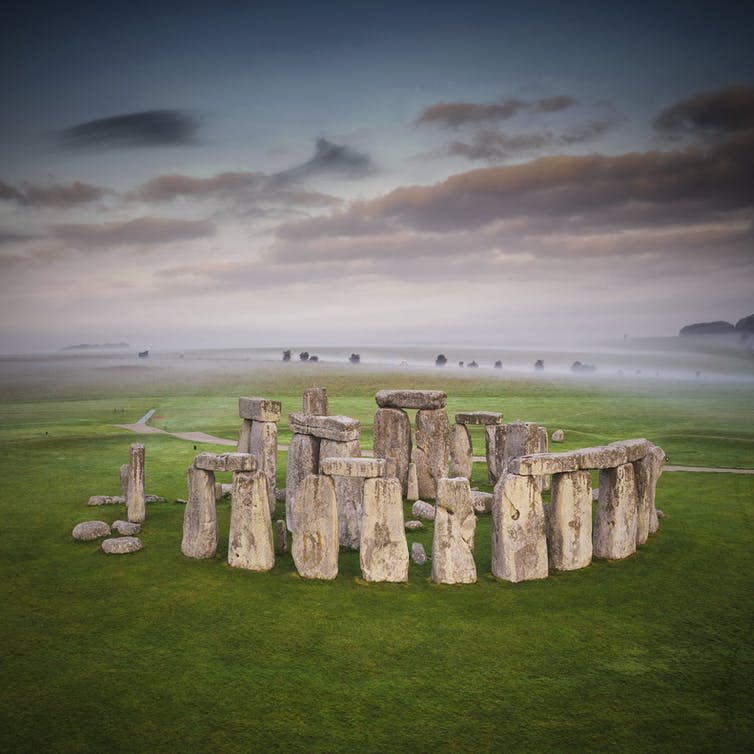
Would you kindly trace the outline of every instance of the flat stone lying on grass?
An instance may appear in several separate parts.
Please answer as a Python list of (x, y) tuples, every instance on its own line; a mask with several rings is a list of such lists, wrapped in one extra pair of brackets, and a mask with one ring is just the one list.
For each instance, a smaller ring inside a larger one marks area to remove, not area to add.
[(98, 495), (94, 495), (89, 498), (87, 505), (90, 506), (95, 506), (119, 504), (125, 504), (126, 500), (125, 496)]
[(472, 503), (473, 509), (476, 514), (490, 514), (492, 509), (492, 504), (494, 496), (493, 494), (476, 490), (472, 490)]
[(115, 520), (112, 525), (112, 529), (121, 535), (129, 536), (133, 536), (141, 532), (141, 524), (122, 520)]
[(485, 425), (485, 426), (501, 424), (503, 421), (503, 414), (499, 412), (491, 412), (480, 411), (476, 412), (462, 412), (455, 414), (455, 423), (462, 425), (472, 424), (475, 425)]
[(217, 454), (205, 452), (195, 456), (194, 463), (195, 468), (205, 471), (223, 471), (227, 472), (244, 471), (255, 471), (257, 466), (256, 458), (252, 455), (248, 453), (231, 453)]
[(138, 537), (126, 536), (114, 538), (103, 540), (101, 547), (103, 551), (108, 554), (129, 554), (141, 550), (143, 546), (141, 541)]
[(411, 559), (415, 564), (420, 565), (424, 565), (427, 561), (427, 557), (426, 552), (424, 547), (421, 543), (413, 542), (411, 548)]
[(93, 520), (80, 523), (76, 525), (72, 531), (72, 537), (77, 540), (82, 541), (90, 541), (110, 535), (110, 526), (105, 522), (97, 520)]
[(551, 438), (552, 442), (556, 443), (560, 443), (564, 442), (565, 436), (564, 430), (558, 429), (552, 432)]
[(281, 402), (276, 400), (270, 400), (259, 397), (239, 397), (239, 416), (246, 420), (261, 422), (277, 422), (280, 420), (282, 411)]
[(406, 520), (404, 526), (406, 530), (416, 530), (423, 529), (424, 525), (422, 521), (416, 520)]
[(376, 393), (375, 398), (377, 405), (381, 408), (414, 409), (441, 409), (445, 407), (447, 400), (447, 395), (444, 391), (432, 390), (416, 390), (407, 389), (403, 390), (381, 390)]
[(412, 506), (412, 515), (416, 516), (425, 520), (431, 521), (435, 519), (436, 511), (434, 506), (422, 500), (416, 500)]
[(382, 477), (386, 476), (386, 469), (387, 465), (385, 459), (381, 458), (339, 457), (329, 457), (320, 460), (320, 473), (332, 476), (355, 477), (365, 478)]
[(289, 417), (289, 424), (292, 431), (296, 434), (309, 435), (320, 438), (342, 442), (349, 442), (359, 439), (361, 426), (358, 420), (340, 415), (327, 416), (298, 413), (292, 413)]

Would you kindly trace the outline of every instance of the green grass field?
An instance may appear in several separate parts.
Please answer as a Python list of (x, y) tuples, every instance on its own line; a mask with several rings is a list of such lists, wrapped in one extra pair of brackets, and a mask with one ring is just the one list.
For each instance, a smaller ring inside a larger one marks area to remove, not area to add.
[[(341, 551), (339, 577), (332, 583), (299, 579), (290, 556), (279, 557), (272, 573), (254, 574), (226, 566), (229, 502), (219, 502), (220, 550), (214, 561), (190, 561), (180, 554), (183, 507), (172, 500), (186, 496), (185, 470), (198, 450), (228, 450), (162, 435), (135, 435), (117, 427), (155, 409), (154, 425), (172, 432), (197, 430), (232, 439), (238, 431), (237, 398), (242, 394), (281, 399), (285, 413), (300, 409), (302, 389), (315, 383), (328, 387), (331, 410), (362, 420), (362, 447), (370, 447), (375, 391), (383, 387), (436, 387), (449, 392), (449, 410), (493, 410), (567, 432), (563, 450), (641, 435), (664, 447), (673, 464), (754, 468), (754, 388), (743, 383), (717, 384), (468, 378), (452, 372), (376, 373), (320, 365), (294, 369), (272, 366), (248, 374), (240, 367), (191, 375), (147, 369), (3, 378), (0, 406), (0, 449), (2, 466), (0, 750), (9, 752), (190, 751), (744, 751), (754, 746), (754, 553), (754, 475), (665, 473), (660, 480), (657, 505), (666, 513), (659, 532), (633, 558), (620, 562), (596, 561), (587, 569), (513, 586), (490, 576), (490, 519), (480, 516), (476, 536), (477, 585), (449, 587), (432, 584), (429, 565), (411, 567), (407, 585), (374, 585), (361, 581), (357, 553)], [(73, 542), (69, 532), (80, 520), (124, 518), (123, 507), (87, 508), (90, 494), (119, 494), (119, 470), (134, 440), (146, 445), (147, 491), (165, 496), (169, 502), (148, 505), (141, 553), (106, 557), (95, 543)], [(487, 490), (485, 466), (476, 463), (474, 483)], [(430, 528), (407, 538), (431, 547)], [(285, 485), (285, 453), (279, 453), (279, 485)], [(475, 434), (475, 451), (483, 454), (483, 437)], [(289, 438), (283, 421), (279, 439)]]

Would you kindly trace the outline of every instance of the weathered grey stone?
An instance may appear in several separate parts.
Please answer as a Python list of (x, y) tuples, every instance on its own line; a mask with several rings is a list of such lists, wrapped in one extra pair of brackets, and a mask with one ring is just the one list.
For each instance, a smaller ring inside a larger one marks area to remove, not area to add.
[(326, 388), (316, 387), (312, 387), (305, 390), (303, 394), (303, 413), (323, 416), (328, 415), (329, 411), (327, 391)]
[(363, 514), (360, 527), (360, 565), (363, 578), (370, 582), (406, 582), (408, 578), (408, 569), (409, 557), (404, 525), (402, 504), (403, 498), (400, 484), (396, 478), (369, 478), (363, 484)]
[(416, 447), (413, 454), (413, 459), (416, 466), (418, 485), (418, 490), (420, 497), (436, 498), (437, 492), (437, 486), (439, 479), (447, 477), (449, 462), (449, 425), (446, 411), (442, 409), (427, 410), (423, 409), (417, 411), (415, 425), (415, 439)]
[(296, 505), (296, 492), (303, 479), (309, 475), (318, 473), (319, 459), (320, 439), (309, 435), (294, 434), (289, 445), (286, 478), (286, 520), (289, 531), (293, 531), (294, 513)]
[(485, 427), (485, 447), (486, 459), (488, 470), (488, 481), (494, 485), (501, 476), (504, 451), (505, 437), (505, 425), (489, 425)]
[(253, 455), (257, 463), (257, 469), (264, 473), (267, 481), (267, 491), (270, 516), (274, 516), (276, 504), (275, 494), (277, 470), (277, 423), (270, 421), (259, 421), (255, 420), (252, 424), (249, 446), (249, 453)]
[(87, 505), (90, 506), (95, 506), (119, 504), (125, 504), (126, 500), (125, 496), (98, 495), (94, 495), (89, 498)]
[(251, 472), (240, 471), (233, 474), (233, 490), (231, 496), (231, 508), (228, 553), (228, 564), (232, 567), (236, 567), (254, 571), (266, 571), (272, 569), (275, 563), (272, 527), (269, 506), (267, 479), (263, 471)]
[(320, 472), (332, 476), (355, 477), (363, 478), (382, 477), (386, 476), (386, 461), (382, 458), (363, 458), (358, 457), (341, 457), (321, 458), (320, 463)]
[(124, 501), (128, 493), (128, 487), (130, 472), (130, 464), (122, 464), (120, 467), (120, 483), (123, 497)]
[(299, 413), (294, 413), (289, 416), (290, 429), (295, 433), (314, 436), (323, 439), (327, 439), (342, 442), (348, 442), (359, 439), (360, 433), (360, 422), (352, 418), (338, 415), (334, 416), (314, 415)]
[(437, 502), (432, 549), (432, 580), (436, 583), (452, 584), (457, 583), (475, 583), (477, 579), (476, 566), (474, 560), (474, 542), (476, 518), (473, 512), (471, 492), (468, 480), (463, 478), (440, 478), (437, 487)]
[(549, 568), (562, 571), (579, 569), (590, 565), (592, 558), (592, 510), (591, 477), (590, 472), (586, 470), (564, 473), (555, 473), (552, 478), (551, 503), (548, 507), (547, 536), (549, 547)]
[(276, 501), (279, 502), (284, 502), (286, 499), (286, 490), (287, 489), (284, 488), (280, 489), (276, 489), (275, 496)]
[(656, 507), (656, 487), (665, 462), (665, 452), (657, 446), (651, 445), (647, 454), (633, 463), (637, 494), (637, 545), (643, 545), (647, 540), (649, 534), (656, 532), (659, 527), (658, 514)]
[(243, 419), (239, 431), (237, 446), (236, 450), (240, 453), (250, 453), (250, 439), (251, 435), (252, 421), (248, 419)]
[(259, 397), (239, 397), (239, 416), (244, 419), (256, 422), (278, 422), (281, 417), (281, 401), (270, 400)]
[(540, 429), (535, 423), (518, 421), (505, 425), (505, 440), (502, 467), (505, 471), (509, 471), (512, 459), (522, 456), (541, 452), (542, 436)]
[(146, 512), (144, 467), (145, 463), (145, 449), (143, 444), (133, 443), (130, 447), (130, 455), (128, 489), (126, 497), (127, 517), (130, 522), (139, 523), (144, 521)]
[(413, 461), (408, 465), (407, 478), (407, 482), (406, 499), (409, 501), (417, 501), (419, 498), (418, 481), (415, 463)]
[(463, 425), (473, 424), (474, 425), (498, 425), (502, 423), (503, 419), (503, 414), (499, 412), (491, 412), (479, 411), (477, 412), (462, 412), (455, 414), (455, 423)]
[(105, 522), (97, 520), (93, 520), (80, 523), (75, 526), (72, 531), (72, 537), (77, 540), (82, 541), (90, 541), (104, 537), (109, 535), (111, 530), (109, 525)]
[(396, 475), (401, 483), (403, 495), (408, 494), (408, 470), (411, 457), (411, 428), (408, 414), (401, 409), (387, 408), (379, 408), (375, 414), (373, 425), (373, 447), (375, 457), (394, 460), (396, 468)]
[(156, 495), (147, 494), (145, 497), (145, 501), (147, 504), (154, 503), (162, 503), (166, 502), (166, 498), (162, 496)]
[(405, 530), (419, 530), (424, 528), (424, 524), (418, 520), (406, 520), (404, 526)]
[(552, 434), (551, 439), (553, 443), (562, 443), (565, 439), (565, 435), (564, 430), (560, 429), (556, 429)]
[(435, 506), (421, 500), (416, 500), (412, 506), (412, 515), (416, 516), (425, 520), (431, 521), (435, 520)]
[[(363, 502), (364, 480), (358, 477), (344, 477), (338, 476), (333, 479), (337, 499), (340, 545), (355, 550), (359, 548), (360, 534), (360, 525), (363, 509)], [(350, 458), (359, 457), (361, 452), (358, 440), (347, 442), (339, 442), (332, 440), (322, 439), (320, 447), (320, 458)]]
[(411, 561), (420, 566), (423, 565), (427, 562), (427, 556), (424, 547), (421, 543), (413, 542), (411, 548)]
[(204, 452), (197, 455), (194, 459), (193, 465), (198, 469), (205, 471), (223, 471), (227, 472), (242, 471), (255, 471), (257, 467), (257, 462), (255, 457), (248, 453), (240, 453), (236, 452), (230, 453), (216, 454), (208, 452)]
[(472, 503), (473, 509), (476, 514), (491, 514), (492, 506), (494, 496), (493, 494), (476, 490), (472, 490)]
[(569, 473), (579, 470), (579, 462), (580, 458), (579, 451), (559, 453), (538, 453), (520, 456), (511, 460), (508, 465), (508, 470), (512, 473), (528, 476), (537, 476), (560, 473)]
[(616, 468), (627, 462), (627, 449), (618, 445), (607, 445), (580, 449), (574, 452), (577, 456), (578, 467), (581, 469), (603, 469)]
[(211, 558), (215, 556), (217, 547), (217, 523), (215, 489), (215, 478), (213, 472), (199, 469), (192, 465), (187, 471), (188, 485), (188, 498), (184, 512), (183, 536), (181, 550), (185, 556), (200, 559)]
[(633, 465), (628, 463), (613, 468), (601, 469), (599, 486), (600, 492), (594, 523), (593, 538), (593, 553), (596, 557), (614, 560), (625, 558), (636, 552), (637, 508), (637, 493)]
[(141, 524), (120, 520), (115, 520), (112, 525), (112, 530), (116, 531), (118, 534), (128, 536), (133, 536), (140, 533), (141, 529)]
[(447, 395), (444, 391), (432, 390), (416, 390), (406, 389), (404, 390), (381, 390), (376, 393), (375, 398), (377, 405), (381, 408), (410, 409), (432, 410), (445, 408)]
[(608, 447), (619, 447), (625, 449), (626, 453), (626, 463), (632, 463), (647, 455), (652, 444), (647, 440), (643, 438), (630, 439), (609, 443)]
[(102, 540), (101, 550), (107, 554), (129, 554), (141, 550), (143, 546), (141, 541), (138, 537), (126, 536)]
[(230, 498), (232, 491), (232, 484), (223, 483), (215, 482), (215, 494), (216, 500), (223, 498)]
[(492, 512), (493, 521), (492, 534), (492, 574), (498, 578), (512, 582), (545, 578), (548, 576), (548, 565), (545, 518), (540, 490), (534, 477), (518, 475), (508, 472), (498, 482), (495, 488)]
[(330, 477), (311, 474), (303, 480), (297, 493), (297, 503), (294, 510), (292, 545), (292, 556), (299, 575), (304, 578), (330, 580), (336, 578), (338, 571), (338, 555), (339, 545), (337, 504), (334, 483)]
[(450, 449), (449, 477), (464, 477), (470, 480), (472, 473), (473, 462), (472, 443), (470, 434), (466, 426), (463, 424), (456, 423), (450, 429), (449, 443)]
[[(543, 453), (549, 453), (549, 441), (548, 432), (546, 427), (538, 426), (539, 445), (538, 452)], [(542, 491), (550, 489), (550, 476), (545, 474), (538, 477), (539, 484)]]
[(274, 531), (275, 550), (276, 554), (283, 555), (287, 553), (288, 551), (287, 528), (285, 520), (275, 520)]

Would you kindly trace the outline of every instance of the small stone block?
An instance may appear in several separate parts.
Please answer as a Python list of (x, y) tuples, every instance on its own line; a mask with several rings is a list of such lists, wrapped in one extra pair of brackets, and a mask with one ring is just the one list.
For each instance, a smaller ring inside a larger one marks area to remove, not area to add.
[(142, 549), (143, 546), (141, 540), (137, 537), (126, 536), (102, 540), (101, 549), (108, 554), (126, 554), (135, 552)]
[(499, 412), (487, 412), (481, 411), (479, 412), (463, 412), (455, 414), (455, 423), (460, 424), (487, 425), (497, 425), (503, 423), (503, 414)]
[(415, 409), (440, 409), (446, 407), (447, 395), (444, 391), (430, 390), (407, 390), (381, 390), (376, 393), (375, 398), (378, 406), (382, 408)]
[(90, 541), (110, 535), (110, 527), (106, 522), (94, 520), (80, 523), (73, 528), (72, 533), (72, 537), (77, 540), (82, 541)]
[(279, 422), (282, 409), (280, 401), (266, 399), (259, 397), (239, 397), (239, 416), (247, 420), (267, 422)]
[(382, 477), (386, 476), (386, 463), (385, 459), (374, 458), (346, 457), (333, 457), (320, 460), (320, 473), (332, 476), (355, 477), (365, 478)]
[(215, 454), (207, 452), (195, 456), (194, 463), (195, 468), (206, 471), (256, 471), (256, 460), (253, 455), (246, 453), (235, 453)]

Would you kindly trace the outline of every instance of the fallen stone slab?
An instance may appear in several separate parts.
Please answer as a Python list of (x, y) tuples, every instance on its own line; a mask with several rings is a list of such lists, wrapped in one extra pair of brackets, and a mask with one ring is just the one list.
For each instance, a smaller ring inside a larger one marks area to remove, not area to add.
[(296, 434), (310, 435), (322, 439), (326, 439), (341, 442), (348, 442), (359, 439), (361, 427), (358, 420), (340, 415), (327, 416), (298, 413), (292, 413), (289, 417), (290, 429)]
[(512, 473), (527, 476), (538, 476), (559, 473), (567, 473), (579, 470), (580, 451), (559, 453), (537, 453), (520, 456), (511, 460), (507, 469)]
[(259, 397), (239, 397), (239, 416), (246, 420), (262, 422), (277, 422), (280, 420), (282, 408), (280, 401), (266, 399)]
[(166, 498), (162, 496), (156, 495), (150, 495), (145, 495), (145, 503), (162, 503), (166, 502)]
[(552, 443), (562, 443), (565, 439), (565, 434), (563, 429), (558, 429), (554, 431), (551, 436)]
[(217, 454), (207, 452), (198, 454), (194, 459), (193, 464), (195, 468), (205, 471), (255, 471), (257, 465), (256, 458), (252, 455), (248, 453), (233, 453)]
[(472, 505), (473, 509), (476, 514), (489, 514), (491, 513), (494, 496), (493, 494), (476, 490), (472, 490), (471, 494), (472, 496)]
[(385, 459), (378, 458), (345, 457), (328, 457), (320, 460), (320, 473), (332, 476), (368, 478), (381, 477), (386, 476), (386, 469), (387, 465)]
[(72, 529), (72, 537), (79, 541), (92, 541), (109, 535), (111, 530), (109, 525), (105, 522), (97, 520), (81, 522)]
[(129, 554), (141, 550), (143, 546), (141, 540), (137, 537), (126, 536), (102, 540), (101, 549), (107, 554)]
[(89, 498), (87, 505), (90, 506), (95, 506), (119, 504), (125, 504), (126, 500), (125, 496), (98, 495), (94, 495)]
[(424, 565), (427, 561), (427, 557), (426, 552), (424, 547), (421, 543), (413, 542), (411, 548), (411, 559), (415, 564), (420, 565)]
[(382, 408), (413, 409), (423, 409), (428, 410), (445, 408), (447, 400), (447, 395), (444, 391), (432, 390), (418, 390), (406, 389), (404, 390), (381, 390), (376, 393), (375, 398), (378, 406)]
[(112, 529), (121, 535), (128, 536), (133, 536), (140, 533), (141, 529), (141, 524), (122, 520), (116, 520), (112, 525)]
[(409, 531), (414, 530), (419, 530), (424, 528), (424, 525), (422, 521), (411, 519), (413, 520), (407, 520), (404, 525), (404, 528)]
[(474, 425), (485, 425), (485, 426), (502, 424), (504, 415), (500, 412), (491, 412), (479, 411), (477, 412), (462, 412), (455, 414), (455, 423), (463, 425), (471, 424)]
[(413, 515), (426, 520), (435, 520), (436, 511), (434, 506), (422, 500), (418, 500), (412, 504), (412, 515)]

